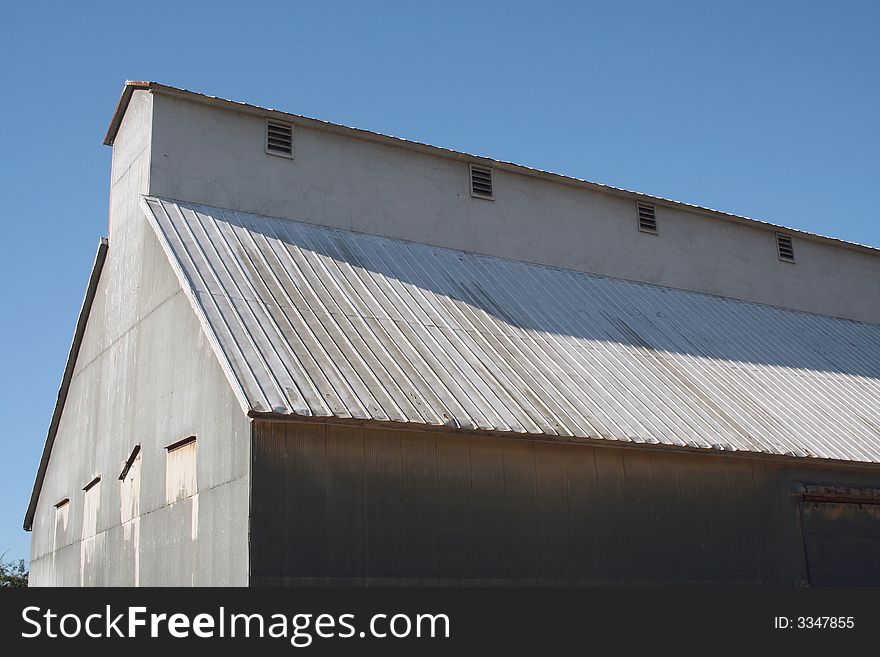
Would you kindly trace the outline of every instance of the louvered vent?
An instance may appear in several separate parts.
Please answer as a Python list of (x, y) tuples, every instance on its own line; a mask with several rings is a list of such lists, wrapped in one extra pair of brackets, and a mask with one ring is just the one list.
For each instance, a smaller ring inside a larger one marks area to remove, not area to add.
[(293, 158), (293, 128), (291, 124), (284, 123), (272, 120), (267, 120), (266, 125), (266, 152), (268, 153)]
[(778, 256), (780, 260), (791, 262), (795, 261), (792, 238), (790, 235), (782, 233), (776, 233), (777, 246)]
[(641, 202), (637, 202), (638, 214), (638, 226), (640, 231), (653, 234), (657, 234), (657, 223), (654, 205)]
[(473, 165), (470, 165), (471, 187), (471, 195), (478, 198), (494, 200), (493, 189), (493, 173), (491, 168)]

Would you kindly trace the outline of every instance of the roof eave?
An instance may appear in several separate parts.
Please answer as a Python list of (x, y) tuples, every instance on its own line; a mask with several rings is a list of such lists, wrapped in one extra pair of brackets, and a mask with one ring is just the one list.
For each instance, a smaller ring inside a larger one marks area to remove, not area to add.
[(124, 86), (121, 94), (118, 100), (112, 117), (103, 141), (104, 145), (112, 146), (126, 111), (132, 95), (134, 91), (139, 89), (146, 90), (151, 89), (153, 83), (146, 81), (139, 81), (127, 80)]
[(754, 460), (785, 464), (797, 464), (803, 467), (830, 467), (840, 469), (880, 469), (880, 462), (851, 459), (840, 459), (747, 450), (741, 450), (641, 442), (634, 442), (612, 438), (567, 436), (533, 433), (523, 433), (485, 429), (455, 427), (363, 418), (346, 418), (334, 416), (312, 416), (293, 413), (284, 413), (249, 410), (246, 415), (253, 421), (298, 424), (334, 425), (342, 427), (368, 427), (424, 433), (459, 434), (514, 440), (523, 440), (536, 442), (609, 448), (644, 450), (656, 453), (670, 453)]
[(31, 531), (39, 497), (44, 480), (49, 459), (73, 376), (73, 373), (100, 278), (106, 259), (109, 246), (107, 238), (103, 237), (99, 240), (97, 252), (76, 326), (49, 428), (39, 464), (32, 492), (23, 525), (24, 531)]

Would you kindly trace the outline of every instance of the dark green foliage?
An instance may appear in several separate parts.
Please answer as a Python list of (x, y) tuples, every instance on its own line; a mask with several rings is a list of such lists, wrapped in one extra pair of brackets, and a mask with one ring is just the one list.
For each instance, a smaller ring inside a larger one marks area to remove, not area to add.
[(0, 588), (11, 587), (9, 588), (28, 587), (28, 577), (29, 573), (25, 566), (24, 560), (20, 560), (16, 563), (5, 560), (5, 554), (0, 556)]

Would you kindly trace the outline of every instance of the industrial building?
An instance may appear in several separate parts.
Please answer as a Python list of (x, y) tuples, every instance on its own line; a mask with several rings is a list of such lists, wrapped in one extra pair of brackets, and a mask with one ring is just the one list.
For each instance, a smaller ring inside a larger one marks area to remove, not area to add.
[(100, 241), (24, 523), (32, 533), (32, 585), (407, 585), (784, 584), (793, 585), (880, 584), (880, 250), (684, 203), (148, 82), (125, 84), (104, 143), (112, 146), (108, 239)]

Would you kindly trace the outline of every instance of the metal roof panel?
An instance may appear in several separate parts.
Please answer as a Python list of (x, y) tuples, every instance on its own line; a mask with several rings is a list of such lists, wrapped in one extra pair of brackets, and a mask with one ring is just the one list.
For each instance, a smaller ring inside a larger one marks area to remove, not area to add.
[(450, 427), (565, 439), (589, 439), (862, 462), (880, 462), (880, 326), (710, 295), (498, 258), (270, 217), (145, 196), (145, 210), (226, 363), (233, 384), (242, 391), (252, 411), (285, 416), (312, 416)]

